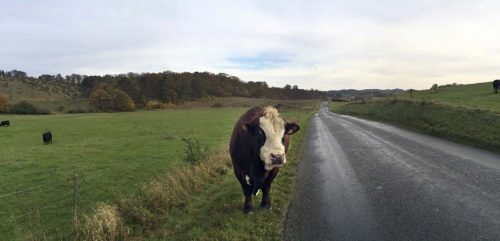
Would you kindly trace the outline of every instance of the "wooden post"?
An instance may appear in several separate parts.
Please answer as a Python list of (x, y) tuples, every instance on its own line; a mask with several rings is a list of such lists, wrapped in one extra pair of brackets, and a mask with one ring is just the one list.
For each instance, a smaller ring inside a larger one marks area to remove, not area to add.
[(78, 193), (77, 186), (77, 175), (75, 172), (74, 176), (73, 189), (73, 224), (74, 230), (76, 233), (78, 221), (77, 218), (77, 196), (78, 198), (77, 191)]

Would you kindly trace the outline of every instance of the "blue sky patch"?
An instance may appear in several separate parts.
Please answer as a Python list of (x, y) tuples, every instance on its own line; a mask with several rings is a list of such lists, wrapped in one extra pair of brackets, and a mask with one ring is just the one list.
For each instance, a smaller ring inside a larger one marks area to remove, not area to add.
[(291, 54), (287, 53), (265, 52), (266, 53), (261, 53), (254, 55), (244, 55), (234, 56), (227, 58), (232, 66), (240, 69), (251, 70), (261, 70), (265, 69), (278, 68), (290, 63), (292, 58)]

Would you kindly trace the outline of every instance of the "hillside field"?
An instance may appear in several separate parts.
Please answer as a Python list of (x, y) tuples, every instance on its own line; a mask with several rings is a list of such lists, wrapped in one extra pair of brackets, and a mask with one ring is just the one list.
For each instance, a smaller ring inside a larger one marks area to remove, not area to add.
[(440, 87), (437, 93), (429, 90), (415, 91), (411, 99), (409, 93), (396, 97), (379, 98), (369, 101), (356, 101), (345, 104), (341, 103), (335, 103), (331, 105), (331, 110), (336, 113), (345, 114), (392, 123), (400, 126), (466, 144), (499, 152), (500, 148), (500, 94), (494, 94), (490, 82), (474, 84)]
[(64, 113), (72, 109), (89, 109), (89, 104), (87, 99), (83, 95), (80, 87), (76, 85), (63, 82), (24, 79), (14, 80), (6, 78), (0, 76), (0, 94), (8, 96), (11, 104), (17, 103), (21, 101), (27, 101), (35, 105), (40, 108), (48, 109), (53, 113)]
[[(49, 240), (67, 240), (72, 234), (72, 199), (74, 174), (78, 175), (78, 205), (79, 217), (92, 211), (96, 203), (102, 201), (113, 203), (126, 196), (133, 194), (157, 176), (166, 172), (173, 168), (183, 166), (184, 148), (183, 137), (193, 137), (208, 145), (212, 151), (225, 150), (236, 120), (247, 108), (197, 108), (156, 111), (146, 111), (123, 113), (103, 113), (64, 115), (32, 116), (1, 115), (0, 119), (10, 119), (11, 127), (0, 129), (0, 144), (1, 148), (0, 163), (0, 240), (22, 240), (37, 237), (45, 237)], [(311, 106), (308, 110), (284, 112), (284, 116), (292, 119), (300, 117), (305, 122), (304, 113), (312, 112)], [(43, 145), (40, 134), (49, 129), (53, 135), (53, 145)]]
[[(413, 91), (413, 100), (419, 100), (436, 101), (443, 104), (477, 109), (488, 110), (500, 113), (500, 94), (494, 94), (493, 91), (492, 82), (486, 82), (480, 83), (462, 85), (440, 86), (437, 92), (433, 92), (430, 90)], [(410, 98), (410, 93), (406, 93), (400, 96), (407, 98)]]

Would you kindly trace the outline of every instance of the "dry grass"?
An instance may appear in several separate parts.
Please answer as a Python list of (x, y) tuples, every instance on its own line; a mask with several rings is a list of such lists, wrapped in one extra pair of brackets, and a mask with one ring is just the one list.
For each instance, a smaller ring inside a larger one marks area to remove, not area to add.
[(142, 188), (139, 194), (120, 200), (117, 206), (101, 204), (97, 207), (93, 215), (87, 217), (81, 227), (78, 240), (89, 240), (102, 241), (140, 239), (141, 237), (132, 238), (134, 232), (130, 235), (130, 230), (135, 230), (136, 235), (141, 236), (155, 229), (173, 207), (183, 207), (189, 199), (190, 196), (203, 190), (206, 185), (216, 180), (221, 176), (227, 174), (230, 169), (230, 162), (227, 151), (220, 151), (220, 152), (210, 155), (208, 159), (196, 165), (184, 166), (169, 171)]
[(89, 217), (85, 215), (83, 223), (79, 227), (78, 234), (76, 240), (96, 241), (114, 241), (127, 240), (128, 233), (128, 229), (124, 225), (117, 206), (103, 203), (98, 203), (95, 212)]

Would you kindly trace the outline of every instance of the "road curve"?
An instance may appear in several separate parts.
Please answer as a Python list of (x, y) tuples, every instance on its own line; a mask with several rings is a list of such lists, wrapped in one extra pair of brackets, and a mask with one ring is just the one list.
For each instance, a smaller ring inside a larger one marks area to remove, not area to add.
[(500, 240), (500, 155), (405, 130), (389, 125), (348, 116), (339, 115), (329, 112), (326, 103), (323, 103), (320, 111), (310, 121), (301, 163), (299, 167), (295, 192), (287, 214), (282, 235), (284, 240)]

